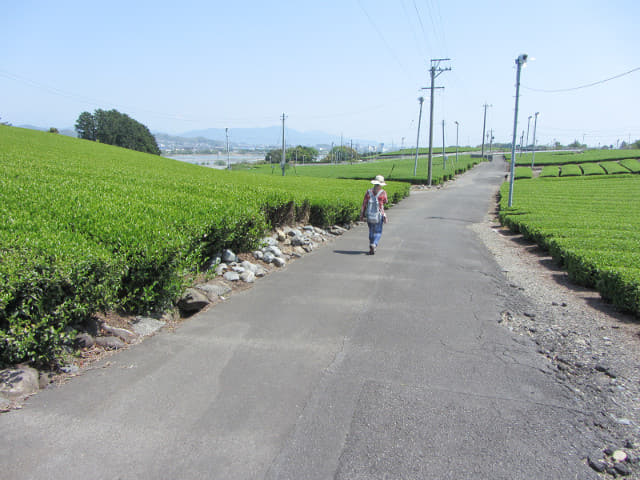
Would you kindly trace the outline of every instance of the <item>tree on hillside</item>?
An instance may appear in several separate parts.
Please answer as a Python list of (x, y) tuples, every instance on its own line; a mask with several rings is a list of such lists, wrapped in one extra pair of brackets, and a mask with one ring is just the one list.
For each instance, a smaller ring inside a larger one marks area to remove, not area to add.
[(325, 161), (332, 163), (349, 162), (359, 160), (360, 158), (359, 154), (353, 149), (349, 147), (345, 146), (334, 146), (329, 152), (325, 158)]
[(95, 120), (92, 114), (85, 111), (80, 114), (77, 120), (75, 125), (75, 129), (78, 134), (78, 137), (87, 140), (96, 141), (96, 127)]
[[(293, 163), (297, 161), (298, 163), (307, 162), (315, 162), (319, 153), (317, 149), (310, 147), (306, 147), (299, 145), (297, 147), (286, 149), (286, 163)], [(274, 149), (269, 151), (265, 155), (265, 159), (266, 163), (279, 164), (282, 157), (282, 149)]]
[(82, 112), (78, 118), (75, 127), (79, 137), (86, 139), (143, 152), (159, 155), (160, 151), (155, 139), (146, 126), (138, 122), (127, 115), (119, 112), (115, 109), (107, 111), (98, 108), (93, 115), (88, 112)]

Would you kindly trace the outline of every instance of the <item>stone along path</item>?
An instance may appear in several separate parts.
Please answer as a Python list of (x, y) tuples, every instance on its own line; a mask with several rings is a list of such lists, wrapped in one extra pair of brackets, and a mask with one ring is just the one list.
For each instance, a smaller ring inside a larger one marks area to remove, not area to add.
[(469, 226), (483, 219), (489, 207), (492, 193), (504, 177), (504, 164), (494, 162), (481, 165), (445, 188), (418, 192), (392, 209), (377, 255), (368, 257), (366, 226), (359, 227), (193, 319), (173, 332), (164, 332), (110, 359), (110, 365), (87, 372), (61, 388), (47, 390), (31, 398), (22, 410), (0, 415), (0, 460), (5, 478), (80, 478), (353, 479), (463, 479), (597, 478), (584, 459), (584, 453), (598, 445), (582, 428), (584, 413), (561, 385), (543, 371), (547, 367), (532, 345), (517, 343), (519, 338), (498, 324), (510, 290), (496, 263)]

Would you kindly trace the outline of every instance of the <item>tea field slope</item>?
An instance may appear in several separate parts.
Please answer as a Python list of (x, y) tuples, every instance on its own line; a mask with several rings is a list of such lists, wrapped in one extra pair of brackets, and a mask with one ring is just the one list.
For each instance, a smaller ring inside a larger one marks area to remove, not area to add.
[[(371, 179), (378, 175), (384, 176), (386, 180), (390, 180), (406, 182), (413, 184), (426, 184), (428, 179), (428, 160), (424, 157), (419, 157), (416, 169), (415, 160), (411, 158), (358, 162), (351, 164), (347, 163), (335, 164), (307, 164), (287, 165), (285, 172), (287, 176), (345, 179)], [(465, 172), (480, 162), (480, 158), (473, 158), (468, 155), (459, 155), (458, 160), (455, 160), (455, 155), (449, 155), (445, 161), (440, 157), (433, 157), (432, 162), (432, 184), (438, 184), (451, 179), (457, 174)], [(279, 164), (243, 165), (236, 168), (246, 169), (255, 173), (267, 174), (273, 176), (281, 176), (281, 170)]]
[[(27, 361), (34, 363), (48, 363), (68, 340), (69, 328), (83, 321), (98, 309), (118, 308), (133, 312), (145, 312), (162, 308), (175, 300), (190, 277), (217, 252), (224, 248), (246, 251), (256, 246), (271, 224), (298, 220), (323, 225), (348, 222), (357, 218), (363, 193), (371, 185), (365, 181), (331, 180), (318, 178), (272, 177), (239, 172), (219, 171), (138, 152), (43, 132), (0, 126), (0, 340), (5, 346), (0, 352), (0, 363)], [(386, 187), (391, 201), (396, 202), (408, 194), (409, 184), (391, 182)]]
[(500, 217), (503, 224), (535, 241), (548, 250), (555, 259), (567, 268), (570, 278), (580, 284), (597, 288), (603, 298), (628, 311), (640, 316), (640, 178), (636, 175), (599, 175), (579, 177), (541, 178), (518, 181), (514, 189), (514, 200), (512, 209), (507, 206), (509, 184), (504, 184), (501, 193)]

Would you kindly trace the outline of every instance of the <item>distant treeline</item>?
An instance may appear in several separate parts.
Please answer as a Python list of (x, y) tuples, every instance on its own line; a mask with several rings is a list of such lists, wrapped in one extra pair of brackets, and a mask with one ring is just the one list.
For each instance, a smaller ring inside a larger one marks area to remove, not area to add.
[(75, 128), (79, 138), (121, 147), (142, 152), (160, 155), (160, 150), (154, 137), (146, 126), (138, 122), (127, 115), (119, 112), (115, 109), (107, 111), (98, 108), (93, 114), (85, 111), (80, 114), (75, 124)]

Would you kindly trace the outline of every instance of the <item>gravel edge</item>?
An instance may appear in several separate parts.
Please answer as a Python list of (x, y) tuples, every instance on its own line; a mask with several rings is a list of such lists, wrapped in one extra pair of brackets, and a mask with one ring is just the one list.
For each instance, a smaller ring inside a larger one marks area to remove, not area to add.
[(640, 478), (640, 321), (632, 316), (621, 313), (602, 300), (596, 291), (570, 283), (566, 272), (558, 267), (554, 260), (537, 245), (501, 226), (497, 217), (498, 193), (496, 188), (494, 203), (483, 222), (470, 226), (492, 254), (508, 281), (510, 290), (507, 294), (507, 310), (503, 311), (498, 322), (517, 336), (520, 341), (534, 345), (537, 352), (548, 360), (547, 374), (554, 376), (585, 414), (579, 429), (598, 447), (583, 456), (592, 468), (598, 456), (606, 468), (602, 473), (607, 478), (614, 476), (613, 451), (622, 449), (630, 457), (625, 463), (633, 471), (624, 478)]

